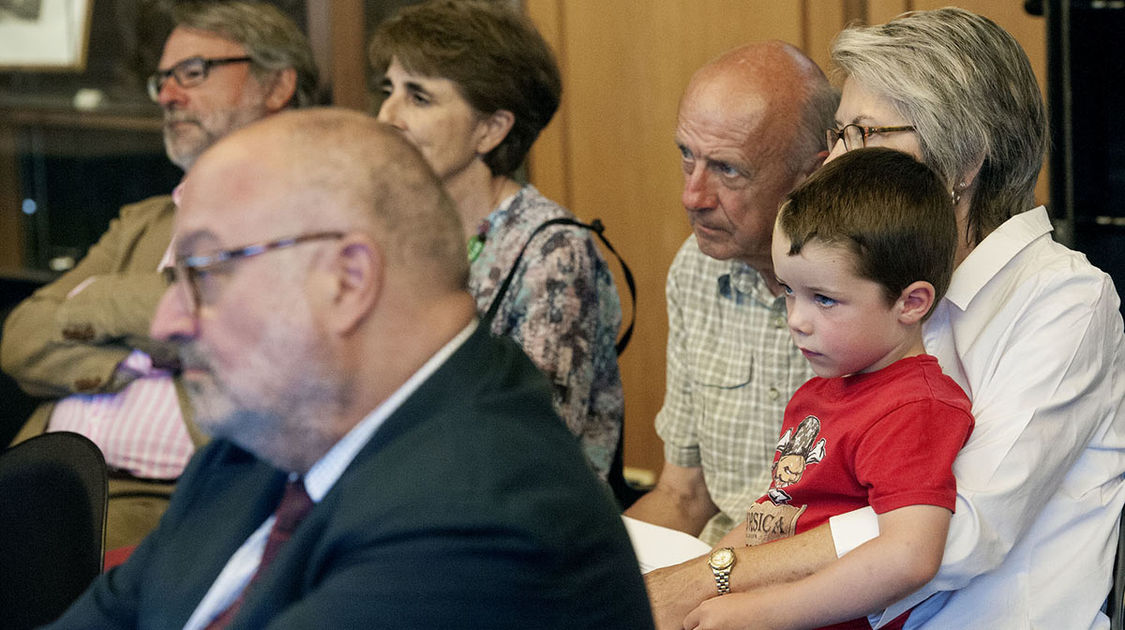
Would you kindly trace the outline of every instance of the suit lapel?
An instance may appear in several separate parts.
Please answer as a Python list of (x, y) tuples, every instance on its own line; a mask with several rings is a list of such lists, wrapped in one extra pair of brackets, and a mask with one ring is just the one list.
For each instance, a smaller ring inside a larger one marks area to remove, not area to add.
[[(184, 508), (184, 515), (173, 524), (175, 542), (155, 551), (161, 555), (160, 567), (169, 573), (163, 579), (147, 587), (167, 591), (158, 599), (170, 606), (182, 606), (181, 610), (164, 610), (169, 619), (180, 619), (180, 626), (187, 621), (231, 557), (253, 532), (271, 515), (279, 500), (287, 475), (232, 445), (226, 444), (224, 452), (218, 455), (222, 462), (206, 470), (207, 477), (194, 484), (195, 494)], [(182, 595), (170, 597), (169, 590)]]

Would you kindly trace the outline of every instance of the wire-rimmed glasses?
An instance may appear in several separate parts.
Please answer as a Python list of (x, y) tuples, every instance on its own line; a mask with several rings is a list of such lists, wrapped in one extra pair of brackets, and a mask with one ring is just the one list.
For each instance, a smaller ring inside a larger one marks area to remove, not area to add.
[(851, 123), (837, 129), (826, 129), (827, 148), (830, 152), (839, 140), (843, 140), (845, 151), (865, 147), (868, 137), (875, 134), (908, 131), (915, 131), (915, 127), (911, 125), (883, 126), (867, 126)]

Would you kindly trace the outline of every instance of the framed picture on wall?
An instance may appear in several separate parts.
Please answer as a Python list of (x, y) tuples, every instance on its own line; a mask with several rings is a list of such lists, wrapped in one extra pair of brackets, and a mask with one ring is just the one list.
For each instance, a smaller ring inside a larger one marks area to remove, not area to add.
[(0, 70), (57, 71), (82, 71), (85, 67), (92, 4), (93, 0), (0, 0)]

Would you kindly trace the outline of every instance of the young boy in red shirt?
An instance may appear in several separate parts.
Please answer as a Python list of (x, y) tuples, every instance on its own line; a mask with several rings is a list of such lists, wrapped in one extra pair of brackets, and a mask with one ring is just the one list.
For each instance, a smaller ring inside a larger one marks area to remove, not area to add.
[[(810, 576), (790, 583), (710, 599), (687, 616), (684, 628), (813, 628), (870, 628), (865, 615), (880, 610), (927, 583), (939, 568), (955, 497), (952, 461), (971, 433), (973, 421), (967, 396), (923, 349), (921, 324), (947, 287), (952, 271), (957, 234), (950, 193), (937, 175), (907, 154), (875, 148), (850, 151), (822, 168), (788, 197), (778, 213), (771, 252), (777, 278), (785, 292), (791, 336), (818, 374), (795, 393), (786, 409), (769, 491), (747, 510), (746, 544), (762, 544), (819, 526), (832, 516), (870, 505), (878, 515), (881, 535)], [(885, 628), (902, 628), (908, 612)]]

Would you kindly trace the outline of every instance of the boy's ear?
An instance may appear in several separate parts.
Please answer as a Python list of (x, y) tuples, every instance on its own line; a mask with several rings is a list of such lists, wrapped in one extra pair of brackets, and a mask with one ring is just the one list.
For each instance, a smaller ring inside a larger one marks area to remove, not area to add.
[(934, 302), (935, 292), (933, 285), (925, 281), (916, 281), (903, 289), (895, 307), (899, 309), (899, 321), (904, 324), (911, 325), (921, 322), (930, 309)]

